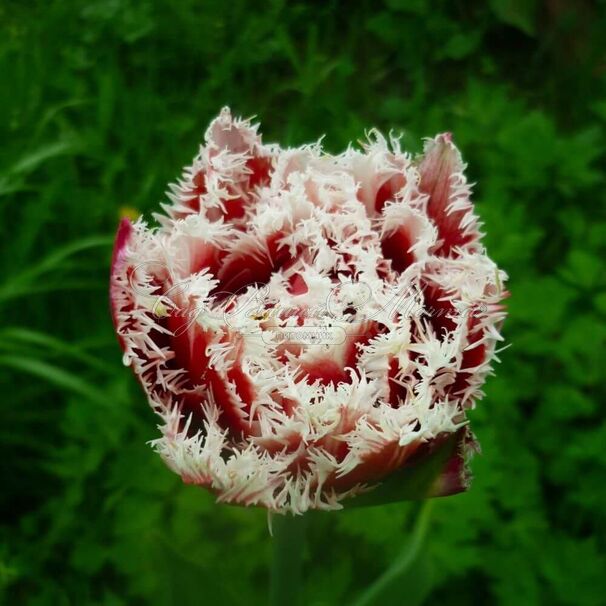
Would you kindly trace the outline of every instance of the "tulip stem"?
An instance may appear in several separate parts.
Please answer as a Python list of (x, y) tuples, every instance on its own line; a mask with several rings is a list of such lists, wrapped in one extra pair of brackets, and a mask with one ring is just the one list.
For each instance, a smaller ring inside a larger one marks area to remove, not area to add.
[(270, 592), (270, 606), (299, 606), (302, 602), (302, 559), (305, 541), (305, 521), (304, 516), (275, 515), (272, 521), (272, 554)]
[[(419, 556), (424, 545), (430, 522), (431, 512), (433, 505), (433, 500), (426, 500), (417, 504), (413, 511), (414, 521), (411, 535), (399, 556), (394, 559), (391, 565), (359, 598), (353, 606), (369, 606), (386, 603), (382, 596), (385, 591), (392, 585), (402, 579), (403, 575), (412, 568)], [(402, 604), (419, 604), (423, 601), (412, 593), (409, 600), (402, 599)], [(420, 582), (422, 580), (417, 573), (416, 581)]]

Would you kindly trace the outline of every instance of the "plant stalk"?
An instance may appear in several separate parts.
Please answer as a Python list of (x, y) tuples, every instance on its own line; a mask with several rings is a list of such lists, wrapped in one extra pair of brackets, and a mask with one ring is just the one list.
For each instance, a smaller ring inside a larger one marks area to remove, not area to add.
[[(353, 606), (370, 606), (385, 603), (381, 598), (383, 592), (400, 579), (414, 565), (422, 550), (428, 532), (433, 504), (433, 500), (429, 499), (418, 503), (414, 510), (414, 523), (411, 536), (399, 556), (394, 560), (392, 564), (359, 598)], [(414, 599), (408, 601), (403, 597), (402, 604), (418, 604)]]
[(270, 589), (270, 606), (300, 606), (302, 602), (302, 569), (303, 553), (305, 545), (305, 527), (306, 521), (303, 516), (287, 515), (275, 515), (272, 521), (272, 555)]

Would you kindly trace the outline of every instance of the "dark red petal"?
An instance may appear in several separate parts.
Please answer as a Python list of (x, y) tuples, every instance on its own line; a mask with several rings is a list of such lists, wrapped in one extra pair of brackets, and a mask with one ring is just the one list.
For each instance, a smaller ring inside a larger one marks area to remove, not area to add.
[(214, 369), (208, 370), (209, 386), (216, 404), (221, 412), (219, 423), (224, 427), (228, 428), (232, 434), (238, 436), (248, 433), (248, 425), (239, 408), (237, 402), (235, 402), (228, 388), (227, 379)]
[(424, 309), (426, 312), (429, 323), (433, 328), (435, 333), (439, 338), (444, 339), (447, 332), (452, 332), (456, 327), (455, 317), (456, 311), (453, 305), (446, 297), (446, 293), (438, 286), (429, 282), (424, 282), (422, 285), (424, 301)]
[(366, 346), (373, 339), (380, 334), (384, 332), (385, 327), (374, 321), (367, 321), (356, 330), (354, 334), (348, 334), (346, 341), (346, 346), (344, 360), (344, 367), (349, 368), (356, 369), (361, 352), (361, 348)]
[(483, 337), (483, 332), (479, 326), (478, 318), (471, 316), (469, 326), (468, 347), (463, 351), (461, 365), (461, 371), (457, 373), (454, 382), (447, 387), (447, 391), (455, 395), (461, 394), (469, 387), (471, 378), (473, 377), (473, 370), (483, 364), (486, 359), (487, 351), (484, 343), (479, 343)]
[(398, 377), (400, 373), (400, 366), (397, 358), (393, 357), (390, 362), (388, 373), (389, 395), (389, 403), (394, 408), (398, 408), (401, 404), (401, 402), (406, 402), (408, 395), (406, 388), (401, 384), (402, 379)]
[(246, 199), (242, 196), (238, 197), (224, 200), (225, 212), (223, 216), (226, 221), (231, 221), (242, 218), (245, 214), (245, 210), (247, 203)]
[(362, 464), (351, 473), (332, 481), (329, 485), (340, 490), (350, 488), (358, 483), (370, 484), (380, 482), (374, 490), (349, 500), (346, 506), (353, 507), (384, 504), (404, 500), (411, 500), (450, 495), (464, 491), (469, 487), (470, 478), (466, 460), (477, 448), (477, 444), (467, 427), (463, 427), (453, 434), (441, 434), (429, 442), (413, 443), (401, 447), (395, 442), (388, 444), (381, 450), (367, 457)]
[(185, 203), (195, 212), (199, 212), (200, 208), (200, 196), (205, 194), (207, 192), (206, 183), (206, 177), (205, 172), (202, 170), (195, 174), (192, 180), (192, 184), (193, 186), (190, 193), (193, 197)]
[(433, 497), (447, 496), (463, 492), (468, 489), (471, 481), (471, 474), (468, 465), (468, 460), (472, 454), (479, 452), (479, 444), (467, 426), (457, 431), (455, 435), (455, 447), (443, 467), (439, 474), (432, 484), (426, 496)]
[(131, 238), (133, 231), (133, 227), (131, 223), (127, 218), (123, 218), (120, 223), (116, 235), (112, 256), (110, 274), (110, 308), (112, 320), (114, 327), (117, 332), (120, 345), (124, 351), (124, 339), (119, 335), (118, 326), (117, 314), (118, 312), (116, 298), (116, 288), (115, 279), (117, 275), (122, 269), (124, 250)]
[(247, 168), (251, 171), (248, 180), (248, 184), (250, 188), (268, 185), (270, 181), (270, 177), (273, 166), (273, 159), (269, 156), (264, 157), (262, 156), (257, 156), (249, 159), (246, 163)]
[(455, 211), (449, 212), (448, 208), (452, 201), (451, 196), (454, 192), (453, 183), (453, 177), (462, 170), (463, 166), (458, 152), (452, 143), (450, 132), (437, 137), (430, 146), (419, 166), (420, 177), (419, 190), (429, 196), (427, 211), (429, 216), (438, 228), (438, 238), (443, 241), (434, 252), (439, 255), (448, 255), (455, 246), (461, 246), (472, 241), (473, 236), (469, 234), (465, 235), (462, 226), (462, 222), (468, 211)]
[(375, 197), (375, 209), (377, 213), (381, 213), (386, 203), (386, 202), (395, 200), (395, 195), (405, 186), (406, 182), (405, 178), (403, 174), (396, 174), (386, 180), (379, 188)]
[(187, 370), (188, 376), (192, 386), (201, 385), (204, 381), (206, 371), (209, 365), (209, 360), (206, 350), (212, 339), (212, 335), (202, 329), (193, 316), (186, 310), (178, 310), (172, 312), (167, 319), (167, 327), (172, 333), (172, 348), (175, 354), (178, 367)]
[[(194, 213), (198, 213), (200, 210), (200, 196), (207, 192), (206, 185), (206, 176), (204, 170), (199, 170), (194, 176), (191, 181), (191, 186), (181, 194), (181, 203), (188, 208)], [(183, 212), (175, 212), (173, 215), (175, 219), (180, 219), (185, 217), (191, 213)]]
[(220, 265), (222, 254), (218, 248), (198, 239), (191, 238), (190, 247), (190, 257), (189, 274), (197, 273), (207, 268), (211, 274), (216, 275)]
[(378, 450), (364, 456), (362, 462), (357, 465), (352, 471), (340, 477), (336, 477), (326, 484), (328, 486), (337, 490), (346, 490), (351, 488), (357, 484), (370, 484), (378, 482), (403, 465), (420, 447), (420, 443), (412, 443), (405, 446), (400, 446), (396, 440), (388, 443), (383, 447)]
[(177, 405), (180, 408), (182, 417), (180, 424), (180, 430), (184, 429), (188, 422), (188, 436), (194, 436), (200, 431), (204, 431), (204, 425), (205, 417), (203, 412), (202, 405), (205, 399), (202, 395), (196, 392), (186, 392), (179, 395), (177, 399)]
[(406, 226), (402, 226), (385, 236), (381, 241), (381, 247), (384, 257), (391, 260), (393, 271), (401, 272), (414, 263), (415, 259), (413, 252), (409, 249), (414, 244)]
[[(230, 368), (226, 373), (219, 372), (210, 365), (210, 360), (206, 351), (213, 338), (211, 333), (202, 329), (194, 317), (187, 313), (173, 312), (167, 319), (167, 326), (172, 332), (172, 348), (175, 353), (177, 367), (186, 369), (189, 380), (187, 387), (193, 389), (200, 387), (210, 387), (216, 403), (222, 413), (218, 423), (238, 435), (246, 431), (248, 427), (243, 418), (250, 412), (255, 396), (253, 384), (241, 367), (240, 353), (236, 352)], [(232, 383), (240, 400), (246, 405), (241, 413), (240, 407), (228, 389), (228, 382)], [(197, 416), (194, 420), (196, 428), (201, 422), (202, 408), (196, 405), (194, 409)]]
[(248, 375), (243, 370), (239, 361), (238, 360), (227, 372), (227, 379), (234, 384), (238, 395), (242, 401), (246, 406), (247, 413), (249, 413), (255, 397), (255, 392), (254, 387)]
[(308, 292), (308, 286), (303, 278), (300, 273), (296, 273), (291, 276), (288, 281), (288, 292), (294, 296), (304, 294)]
[(265, 249), (245, 250), (232, 252), (227, 256), (223, 265), (218, 273), (220, 284), (217, 288), (217, 292), (233, 294), (240, 292), (249, 285), (255, 284), (260, 285), (267, 284), (273, 273), (283, 266), (291, 257), (287, 246), (280, 246), (279, 240), (284, 237), (284, 232), (276, 232), (267, 239)]
[(336, 385), (340, 383), (351, 383), (351, 378), (342, 365), (328, 358), (324, 358), (311, 363), (303, 363), (300, 368), (305, 375), (306, 382), (311, 384), (318, 380), (324, 385), (332, 384)]

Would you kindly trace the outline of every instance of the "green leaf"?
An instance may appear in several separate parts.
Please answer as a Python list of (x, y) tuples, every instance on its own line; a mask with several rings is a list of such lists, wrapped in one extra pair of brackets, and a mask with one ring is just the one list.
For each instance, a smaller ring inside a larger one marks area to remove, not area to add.
[(600, 284), (604, 283), (604, 271), (603, 262), (601, 258), (587, 251), (578, 249), (574, 249), (569, 252), (566, 264), (561, 271), (562, 276), (571, 283), (576, 284), (583, 288), (588, 289), (593, 288)]
[(490, 6), (497, 17), (504, 22), (519, 29), (531, 37), (536, 34), (536, 20), (537, 4), (536, 0), (490, 0)]
[(0, 356), (0, 366), (4, 366), (28, 374), (35, 376), (48, 381), (56, 386), (80, 395), (104, 407), (109, 404), (106, 393), (100, 390), (95, 386), (76, 375), (59, 367), (55, 366), (34, 358), (29, 358), (12, 355), (8, 356)]

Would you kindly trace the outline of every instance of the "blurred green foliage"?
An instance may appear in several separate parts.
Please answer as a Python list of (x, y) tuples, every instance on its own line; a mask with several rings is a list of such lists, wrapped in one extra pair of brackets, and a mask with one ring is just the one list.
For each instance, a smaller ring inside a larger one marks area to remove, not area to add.
[[(471, 420), (484, 450), (473, 462), (475, 481), (469, 493), (433, 502), (424, 548), (413, 564), (382, 594), (381, 604), (600, 605), (606, 602), (606, 423), (604, 417), (606, 355), (605, 68), (605, 2), (545, 0), (329, 2), (120, 0), (17, 2), (0, 1), (0, 209), (3, 232), (0, 251), (0, 440), (3, 448), (0, 544), (0, 601), (18, 605), (264, 604), (270, 548), (265, 512), (216, 505), (207, 493), (181, 484), (145, 443), (156, 436), (155, 420), (129, 372), (122, 367), (107, 310), (107, 278), (112, 235), (122, 206), (148, 213), (157, 207), (166, 186), (192, 157), (208, 122), (225, 103), (244, 116), (258, 115), (266, 140), (298, 145), (326, 133), (326, 148), (337, 152), (372, 126), (404, 132), (404, 145), (418, 151), (423, 137), (450, 129), (466, 158), (490, 254), (510, 275), (510, 316), (504, 332), (511, 345)], [(361, 591), (410, 548), (412, 504), (310, 515), (305, 560), (304, 604), (315, 606), (352, 604)]]

